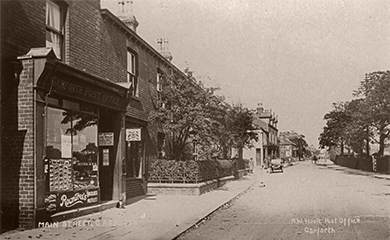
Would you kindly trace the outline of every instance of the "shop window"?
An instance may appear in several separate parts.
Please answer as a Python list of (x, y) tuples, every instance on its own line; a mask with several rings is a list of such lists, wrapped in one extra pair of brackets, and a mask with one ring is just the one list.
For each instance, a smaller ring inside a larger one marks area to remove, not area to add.
[(56, 55), (58, 59), (63, 59), (64, 43), (64, 30), (65, 16), (66, 8), (62, 5), (58, 4), (55, 2), (48, 0), (46, 3), (46, 47), (51, 47)]
[(128, 50), (127, 53), (127, 82), (131, 83), (131, 84), (133, 91), (133, 96), (139, 97), (139, 92), (138, 79), (136, 73), (137, 60), (136, 55), (132, 52)]
[(46, 157), (47, 159), (45, 168), (50, 192), (57, 191), (65, 191), (85, 189), (98, 187), (98, 153), (97, 140), (98, 134), (97, 123), (98, 117), (94, 115), (66, 110), (59, 109), (48, 107), (47, 112), (47, 126)]

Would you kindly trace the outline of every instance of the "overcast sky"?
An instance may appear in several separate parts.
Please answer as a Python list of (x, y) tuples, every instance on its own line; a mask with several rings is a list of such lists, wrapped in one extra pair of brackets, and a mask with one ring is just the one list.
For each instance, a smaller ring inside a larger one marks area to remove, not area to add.
[[(165, 38), (169, 40), (169, 49), (173, 56), (172, 63), (182, 70), (189, 67), (197, 78), (209, 86), (220, 86), (219, 95), (225, 95), (229, 103), (240, 100), (243, 105), (249, 108), (255, 108), (260, 101), (266, 109), (272, 109), (279, 117), (279, 131), (295, 131), (305, 135), (309, 144), (318, 145), (318, 137), (324, 125), (323, 116), (332, 109), (332, 102), (352, 100), (352, 91), (356, 89), (366, 73), (378, 70), (390, 70), (390, 1), (386, 0), (198, 0), (133, 0), (133, 12), (139, 23), (137, 33), (151, 45), (157, 49), (157, 38)], [(102, 0), (102, 8), (108, 8), (115, 14), (118, 8), (117, 0)]]

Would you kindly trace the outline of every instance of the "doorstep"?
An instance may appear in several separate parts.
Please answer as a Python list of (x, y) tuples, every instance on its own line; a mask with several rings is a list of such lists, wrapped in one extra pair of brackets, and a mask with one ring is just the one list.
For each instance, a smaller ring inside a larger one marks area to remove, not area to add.
[(70, 210), (53, 214), (52, 216), (51, 214), (51, 220), (54, 222), (59, 222), (63, 221), (82, 216), (90, 214), (97, 212), (100, 212), (110, 208), (116, 207), (118, 202), (117, 200), (113, 200), (105, 202), (96, 205), (75, 209)]

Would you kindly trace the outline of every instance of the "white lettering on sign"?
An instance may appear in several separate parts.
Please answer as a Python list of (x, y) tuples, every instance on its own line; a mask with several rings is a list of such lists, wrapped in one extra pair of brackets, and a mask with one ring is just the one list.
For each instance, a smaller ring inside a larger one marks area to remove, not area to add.
[(85, 202), (87, 199), (87, 193), (83, 192), (85, 193), (74, 193), (76, 194), (72, 197), (68, 199), (67, 195), (65, 195), (65, 194), (61, 196), (61, 201), (60, 205), (61, 207), (64, 206), (68, 208), (73, 206), (77, 204)]

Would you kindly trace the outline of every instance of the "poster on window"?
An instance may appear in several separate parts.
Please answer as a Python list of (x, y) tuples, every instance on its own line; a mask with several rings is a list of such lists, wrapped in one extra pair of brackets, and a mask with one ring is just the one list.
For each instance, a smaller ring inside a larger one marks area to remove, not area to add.
[(72, 156), (72, 140), (70, 135), (61, 135), (61, 158), (71, 158)]
[(126, 141), (130, 142), (131, 141), (141, 141), (141, 128), (134, 128), (132, 129), (126, 129)]
[(103, 166), (109, 166), (109, 149), (103, 149)]
[(105, 133), (99, 133), (99, 146), (113, 146), (114, 144), (114, 133), (112, 132), (107, 132)]

